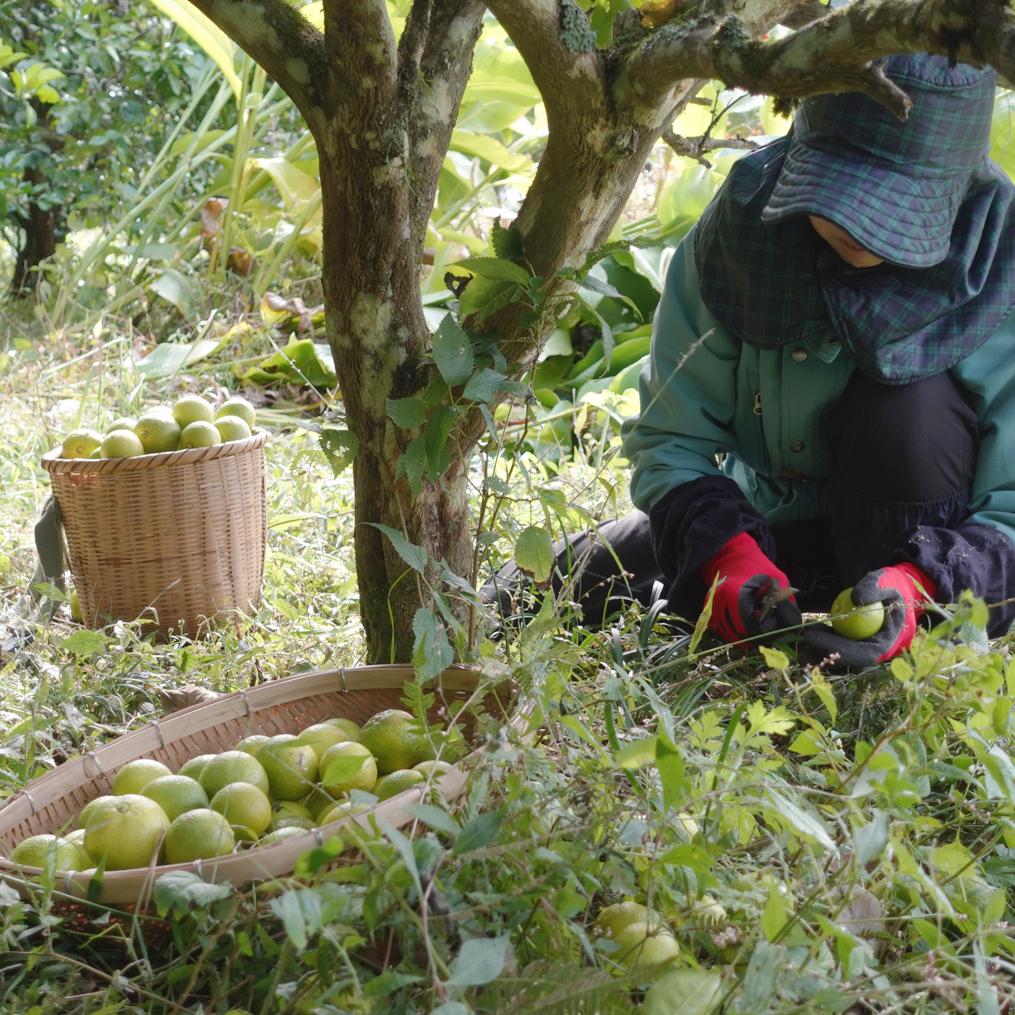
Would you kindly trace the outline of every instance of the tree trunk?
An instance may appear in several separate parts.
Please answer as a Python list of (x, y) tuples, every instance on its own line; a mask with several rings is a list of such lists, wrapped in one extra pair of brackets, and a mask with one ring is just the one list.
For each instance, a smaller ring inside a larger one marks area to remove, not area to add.
[[(34, 292), (36, 281), (35, 275), (39, 265), (56, 254), (57, 234), (55, 217), (53, 209), (44, 209), (34, 202), (29, 202), (27, 216), (15, 215), (16, 222), (24, 233), (24, 242), (18, 251), (10, 292), (11, 298), (23, 298)], [(45, 183), (46, 178), (36, 166), (30, 166), (25, 169), (24, 180), (32, 189)]]

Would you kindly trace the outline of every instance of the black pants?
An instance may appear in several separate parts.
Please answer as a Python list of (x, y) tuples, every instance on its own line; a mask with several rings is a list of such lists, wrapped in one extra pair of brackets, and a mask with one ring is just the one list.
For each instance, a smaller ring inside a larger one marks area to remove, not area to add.
[[(840, 399), (828, 410), (824, 428), (833, 459), (829, 516), (771, 527), (776, 547), (775, 561), (800, 591), (796, 598), (804, 611), (827, 611), (836, 595), (868, 571), (889, 563), (893, 550), (918, 526), (957, 528), (966, 517), (978, 451), (977, 418), (966, 391), (947, 372), (909, 385), (889, 386), (875, 382), (857, 370)], [(664, 588), (672, 577), (664, 574), (652, 549), (649, 516), (638, 511), (557, 545), (557, 570), (551, 583), (557, 595), (566, 583), (586, 625), (599, 626), (613, 612), (634, 600), (648, 606), (657, 582)], [(517, 612), (525, 584), (512, 563), (500, 569), (482, 590), (489, 601), (499, 599), (503, 613)]]

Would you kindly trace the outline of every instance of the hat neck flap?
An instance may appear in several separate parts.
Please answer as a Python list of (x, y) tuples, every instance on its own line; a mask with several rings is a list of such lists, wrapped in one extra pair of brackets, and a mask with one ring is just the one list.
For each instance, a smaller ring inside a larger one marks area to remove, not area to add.
[(996, 165), (985, 158), (976, 171), (953, 227), (949, 252), (941, 264), (921, 269), (888, 264), (862, 269), (850, 267), (820, 238), (805, 216), (770, 225), (761, 223), (761, 214), (774, 188), (785, 156), (786, 139), (737, 160), (727, 181), (705, 211), (695, 230), (695, 258), (704, 304), (728, 332), (755, 348), (776, 349), (832, 329), (857, 366), (873, 379), (890, 385), (904, 384), (945, 371), (981, 346), (1015, 305), (1015, 221), (1012, 217), (1015, 187)]

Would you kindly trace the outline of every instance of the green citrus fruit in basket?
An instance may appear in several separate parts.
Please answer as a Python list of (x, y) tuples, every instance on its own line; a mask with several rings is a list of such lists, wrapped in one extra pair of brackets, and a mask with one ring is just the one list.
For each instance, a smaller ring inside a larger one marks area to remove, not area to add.
[(171, 821), (181, 814), (193, 809), (209, 806), (209, 797), (198, 781), (190, 777), (178, 774), (160, 777), (148, 783), (140, 793), (159, 804)]
[(238, 782), (225, 785), (211, 798), (210, 808), (223, 815), (231, 826), (240, 826), (251, 831), (253, 835), (244, 837), (256, 839), (265, 832), (271, 822), (272, 808), (265, 793), (249, 783)]
[(112, 794), (116, 796), (127, 794), (138, 794), (153, 780), (173, 774), (166, 765), (153, 759), (141, 758), (127, 763), (118, 770), (112, 782)]
[(447, 761), (429, 760), (420, 763), (414, 767), (414, 770), (423, 774), (424, 778), (431, 780), (435, 780), (448, 773), (452, 766)]
[(424, 774), (413, 769), (396, 770), (378, 780), (373, 791), (380, 801), (394, 796), (410, 788), (415, 785), (419, 785), (425, 782), (426, 778)]
[(299, 743), (312, 747), (319, 760), (328, 748), (342, 742), (346, 742), (351, 739), (346, 732), (330, 724), (320, 723), (305, 728), (299, 735), (297, 739)]
[(185, 762), (179, 770), (178, 774), (187, 776), (199, 781), (199, 776), (208, 762), (218, 756), (215, 754), (202, 754), (194, 757)]
[(172, 415), (182, 429), (195, 422), (206, 422), (211, 423), (214, 419), (214, 409), (204, 398), (195, 394), (187, 394), (177, 400), (172, 409)]
[(66, 459), (83, 458), (88, 458), (95, 449), (101, 446), (103, 436), (93, 429), (87, 428), (81, 428), (73, 431), (64, 438), (61, 448), (61, 457)]
[(299, 800), (309, 793), (318, 775), (318, 758), (314, 748), (295, 740), (263, 744), (256, 756), (267, 774), (271, 795), (279, 800)]
[(140, 417), (134, 431), (144, 447), (146, 453), (157, 453), (173, 451), (177, 449), (182, 428), (170, 413), (148, 412)]
[(243, 420), (249, 429), (253, 429), (256, 419), (256, 411), (253, 405), (244, 398), (236, 396), (229, 399), (220, 406), (216, 413), (216, 420), (229, 416), (234, 416)]
[(630, 969), (637, 965), (669, 965), (681, 958), (682, 954), (680, 947), (673, 935), (658, 925), (645, 921), (629, 923), (614, 938), (619, 947), (610, 956), (611, 960), (619, 962), (625, 969)]
[(82, 827), (66, 833), (61, 836), (66, 842), (73, 844), (79, 853), (80, 863), (77, 869), (81, 870), (92, 866), (92, 862), (85, 849), (84, 844), (84, 839), (85, 831)]
[(878, 632), (884, 624), (885, 612), (881, 602), (859, 607), (854, 605), (851, 598), (852, 586), (839, 593), (832, 605), (830, 612), (830, 619), (833, 629), (841, 636), (855, 640), (863, 640)]
[(234, 782), (248, 782), (267, 794), (269, 787), (268, 777), (259, 760), (242, 751), (226, 751), (212, 757), (205, 765), (197, 777), (210, 799), (223, 787)]
[(111, 797), (95, 809), (89, 817), (84, 840), (85, 848), (93, 863), (98, 864), (105, 858), (106, 870), (121, 870), (147, 867), (162, 837), (170, 827), (169, 819), (159, 805), (146, 797), (136, 794)]
[(338, 801), (334, 799), (322, 789), (318, 786), (315, 786), (308, 795), (298, 802), (307, 809), (309, 813), (317, 819), (324, 812), (334, 807)]
[(91, 816), (94, 812), (102, 807), (108, 801), (116, 799), (112, 794), (106, 794), (95, 798), (87, 803), (82, 809), (78, 817), (78, 827), (81, 829), (86, 829)]
[(299, 827), (287, 826), (274, 831), (270, 832), (258, 841), (258, 846), (266, 846), (276, 844), (295, 837), (303, 836), (307, 830)]
[(258, 734), (254, 734), (246, 737), (239, 741), (233, 749), (242, 751), (256, 757), (257, 752), (262, 745), (268, 742), (271, 738), (265, 735)]
[(211, 422), (197, 421), (186, 426), (181, 432), (178, 446), (180, 450), (215, 446), (222, 442), (219, 431)]
[(348, 801), (343, 801), (333, 806), (321, 814), (319, 822), (321, 826), (350, 817), (370, 809), (366, 805), (360, 804), (355, 805)]
[(296, 822), (309, 822), (304, 827), (316, 827), (315, 817), (309, 809), (297, 801), (280, 800), (270, 805), (270, 829), (276, 830)]
[(142, 441), (133, 431), (124, 429), (112, 431), (103, 437), (100, 449), (101, 457), (105, 459), (116, 459), (143, 455), (145, 451)]
[(365, 746), (353, 741), (335, 744), (325, 752), (320, 761), (321, 784), (324, 791), (334, 797), (346, 795), (355, 789), (371, 792), (376, 784), (378, 772), (376, 760)]
[(362, 727), (359, 742), (371, 752), (377, 761), (377, 768), (380, 776), (402, 769), (408, 769), (421, 762), (433, 758), (433, 751), (414, 716), (402, 710), (388, 709), (375, 715)]
[(78, 848), (72, 843), (63, 838), (50, 834), (39, 834), (22, 840), (12, 851), (11, 858), (17, 865), (44, 868), (48, 866), (54, 871), (75, 871), (85, 869), (89, 864), (83, 864)]
[(604, 937), (614, 940), (619, 933), (630, 924), (648, 921), (650, 915), (648, 910), (645, 906), (633, 901), (628, 900), (605, 907), (598, 916), (593, 926), (593, 938)]
[(225, 415), (215, 420), (215, 425), (218, 430), (223, 443), (248, 439), (253, 435), (250, 427), (238, 416)]
[(200, 859), (210, 859), (231, 853), (235, 846), (235, 837), (229, 823), (223, 815), (209, 808), (199, 808), (182, 814), (172, 822), (166, 835), (165, 854), (167, 862), (171, 864), (191, 862)]
[(361, 731), (361, 727), (351, 720), (343, 718), (332, 718), (323, 720), (323, 724), (334, 726), (347, 734), (349, 740), (358, 741)]
[(132, 432), (137, 424), (137, 419), (133, 417), (123, 416), (114, 420), (104, 428), (104, 434), (108, 434), (115, 430), (122, 429), (126, 429)]

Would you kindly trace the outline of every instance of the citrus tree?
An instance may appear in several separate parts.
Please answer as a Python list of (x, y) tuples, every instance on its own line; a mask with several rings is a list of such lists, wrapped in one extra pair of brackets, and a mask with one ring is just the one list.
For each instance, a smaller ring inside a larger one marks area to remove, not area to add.
[[(355, 456), (356, 554), (361, 610), (371, 660), (407, 659), (424, 650), (432, 667), (452, 661), (448, 634), (464, 616), (465, 600), (453, 598), (472, 572), (473, 548), (466, 502), (467, 468), (474, 447), (493, 424), (487, 408), (512, 387), (535, 360), (545, 335), (576, 312), (575, 290), (587, 279), (588, 255), (604, 246), (652, 147), (707, 79), (791, 101), (816, 93), (863, 89), (904, 118), (909, 100), (878, 68), (877, 58), (896, 52), (931, 51), (974, 63), (990, 62), (1011, 79), (1015, 22), (1009, 0), (868, 0), (833, 10), (808, 0), (652, 0), (637, 10), (621, 0), (413, 0), (398, 36), (384, 0), (329, 0), (300, 9), (283, 0), (192, 0), (195, 6), (240, 45), (291, 96), (316, 140), (322, 186), (326, 323)], [(510, 228), (494, 228), (494, 256), (468, 260), (456, 283), (464, 329), (448, 319), (431, 335), (424, 316), (418, 283), (428, 221), (487, 8), (494, 15), (526, 62), (545, 103), (550, 135), (525, 200)], [(323, 7), (323, 28), (314, 27), (309, 7)], [(768, 36), (779, 23), (797, 30)]]

